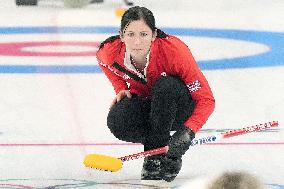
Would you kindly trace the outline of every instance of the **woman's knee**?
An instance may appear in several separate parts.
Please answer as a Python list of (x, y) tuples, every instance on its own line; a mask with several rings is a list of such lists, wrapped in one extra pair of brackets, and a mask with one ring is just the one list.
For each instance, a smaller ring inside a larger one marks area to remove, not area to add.
[(164, 97), (172, 98), (172, 99), (179, 96), (184, 93), (188, 93), (190, 95), (188, 90), (186, 86), (182, 80), (180, 78), (172, 76), (162, 76), (162, 77), (158, 79), (153, 87), (152, 92), (152, 96), (159, 96), (159, 98)]
[(123, 137), (121, 136), (126, 128), (126, 124), (127, 120), (126, 119), (129, 115), (128, 116), (129, 112), (127, 111), (127, 107), (130, 102), (131, 101), (127, 98), (123, 98), (123, 99), (112, 107), (109, 112), (107, 118), (107, 125), (112, 133), (118, 138), (119, 138)]
[(177, 83), (181, 82), (179, 78), (171, 76), (163, 76), (159, 78), (156, 82), (153, 88), (154, 90), (155, 88), (168, 89), (174, 87)]
[(195, 107), (195, 102), (192, 98), (190, 93), (187, 87), (183, 81), (179, 78), (177, 77), (167, 76), (163, 76), (158, 80), (153, 88), (152, 93), (152, 103), (155, 103), (158, 107), (158, 105), (162, 106), (158, 109), (162, 109), (168, 107), (164, 105), (171, 105), (176, 108), (175, 117), (175, 122), (182, 123), (191, 115)]
[(110, 110), (107, 117), (107, 125), (110, 130), (115, 137), (121, 140), (131, 142), (141, 142), (143, 133), (142, 125), (143, 127), (145, 121), (143, 116), (143, 112), (141, 112), (140, 103), (135, 100), (125, 97), (118, 103), (113, 106)]

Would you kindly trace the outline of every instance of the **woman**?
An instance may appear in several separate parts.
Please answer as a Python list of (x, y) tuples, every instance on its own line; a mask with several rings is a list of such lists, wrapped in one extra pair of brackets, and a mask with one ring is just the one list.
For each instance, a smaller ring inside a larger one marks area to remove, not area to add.
[[(116, 95), (111, 105), (107, 120), (107, 124), (111, 132), (119, 139), (125, 141), (144, 144), (144, 150), (148, 150), (165, 146), (169, 146), (169, 152), (165, 155), (158, 155), (145, 158), (141, 176), (142, 180), (162, 180), (170, 181), (174, 180), (181, 168), (182, 162), (182, 157), (188, 149), (195, 134), (205, 123), (210, 115), (213, 111), (215, 103), (211, 90), (204, 76), (198, 67), (190, 51), (186, 45), (176, 37), (166, 34), (155, 27), (155, 19), (151, 11), (144, 7), (135, 6), (127, 10), (122, 17), (119, 35), (108, 38), (101, 44), (97, 54), (98, 61), (103, 71), (111, 82), (114, 88)], [(170, 131), (177, 131), (171, 136)]]

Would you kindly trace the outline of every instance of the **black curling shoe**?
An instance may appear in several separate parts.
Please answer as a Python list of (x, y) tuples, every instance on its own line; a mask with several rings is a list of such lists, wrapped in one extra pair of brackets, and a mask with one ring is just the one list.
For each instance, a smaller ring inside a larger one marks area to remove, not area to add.
[(170, 182), (174, 180), (180, 171), (182, 166), (182, 159), (180, 158), (175, 158), (173, 159), (166, 156), (163, 160), (163, 167), (162, 171), (163, 179), (164, 180), (168, 182)]
[(145, 157), (144, 160), (143, 166), (141, 174), (141, 180), (162, 180), (163, 178), (163, 170), (162, 172), (163, 167), (163, 163), (164, 155), (157, 155), (153, 156)]

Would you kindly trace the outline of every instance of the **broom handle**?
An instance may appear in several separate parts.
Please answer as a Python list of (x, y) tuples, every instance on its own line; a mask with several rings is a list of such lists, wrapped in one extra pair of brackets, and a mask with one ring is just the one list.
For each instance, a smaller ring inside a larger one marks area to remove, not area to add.
[[(268, 122), (260, 124), (254, 125), (255, 126), (246, 127), (241, 129), (231, 130), (220, 134), (204, 137), (197, 139), (193, 139), (191, 143), (191, 146), (207, 144), (208, 143), (216, 141), (217, 139), (224, 138), (228, 138), (253, 132), (260, 131), (270, 128), (279, 126), (278, 125), (278, 121), (271, 121), (273, 122)], [(168, 146), (164, 146), (166, 147), (163, 147), (146, 151), (130, 155), (124, 156), (125, 157), (120, 157), (121, 161), (127, 161), (144, 157), (167, 153), (168, 149)]]

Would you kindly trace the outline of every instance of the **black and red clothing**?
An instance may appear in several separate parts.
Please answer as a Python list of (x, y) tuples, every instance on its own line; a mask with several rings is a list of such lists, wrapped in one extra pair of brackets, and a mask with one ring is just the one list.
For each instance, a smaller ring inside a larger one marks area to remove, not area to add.
[[(111, 82), (117, 94), (122, 90), (130, 90), (131, 94), (136, 94), (139, 98), (152, 99), (152, 90), (158, 80), (164, 76), (170, 76), (178, 78), (183, 82), (187, 89), (187, 93), (194, 102), (195, 105), (193, 110), (184, 121), (184, 125), (196, 132), (203, 126), (214, 109), (215, 101), (210, 88), (206, 79), (200, 70), (190, 51), (186, 45), (176, 37), (169, 35), (165, 38), (156, 38), (152, 43), (148, 58), (148, 62), (144, 72), (146, 77), (132, 69), (131, 65), (129, 65), (129, 56), (126, 51), (126, 48), (123, 42), (119, 38), (113, 41), (105, 44), (97, 53), (97, 59), (103, 71)], [(172, 88), (168, 88), (167, 90), (172, 90)]]

